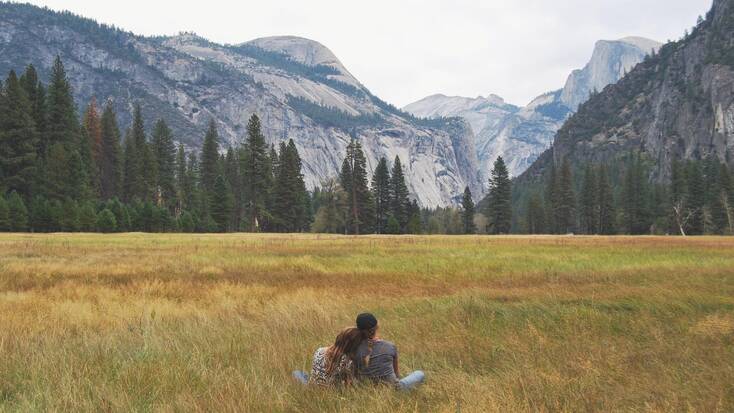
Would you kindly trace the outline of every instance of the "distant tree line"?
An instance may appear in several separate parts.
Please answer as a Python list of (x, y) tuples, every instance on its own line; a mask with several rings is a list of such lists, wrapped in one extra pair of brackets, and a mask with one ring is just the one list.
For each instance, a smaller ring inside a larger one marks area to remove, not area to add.
[(256, 114), (249, 119), (245, 141), (222, 152), (216, 124), (211, 120), (201, 151), (186, 150), (182, 144), (177, 146), (172, 132), (164, 120), (158, 120), (147, 135), (140, 106), (134, 106), (132, 125), (122, 135), (111, 102), (100, 109), (93, 98), (80, 119), (62, 61), (56, 58), (48, 86), (39, 80), (35, 68), (29, 65), (19, 78), (12, 70), (0, 89), (0, 231), (66, 232), (83, 231), (113, 232), (132, 231), (161, 232), (314, 232), (352, 234), (500, 234), (519, 233), (542, 234), (734, 234), (734, 184), (731, 171), (717, 160), (674, 162), (669, 184), (651, 184), (648, 162), (638, 155), (610, 165), (588, 165), (576, 170), (567, 160), (551, 168), (542, 183), (513, 201), (513, 185), (502, 157), (497, 159), (490, 174), (488, 196), (476, 205), (469, 187), (456, 196), (461, 208), (421, 209), (409, 193), (401, 160), (398, 156), (391, 163), (382, 157), (369, 178), (366, 157), (358, 140), (350, 141), (338, 176), (307, 192), (299, 153), (293, 140), (268, 146)]
[(663, 184), (652, 183), (650, 179), (650, 166), (641, 155), (631, 155), (627, 159), (608, 165), (584, 165), (575, 175), (569, 161), (562, 161), (559, 170), (553, 165), (542, 186), (531, 191), (523, 206), (524, 213), (515, 226), (518, 232), (534, 234), (564, 234), (571, 233), (599, 235), (627, 234), (632, 235), (657, 234), (684, 235), (711, 235), (734, 234), (734, 187), (730, 168), (716, 159), (693, 161), (673, 161), (670, 182)]
[(245, 231), (297, 232), (309, 230), (311, 220), (310, 196), (305, 187), (300, 156), (293, 141), (283, 142), (277, 148), (267, 145), (257, 116), (252, 116), (247, 127), (247, 137), (242, 144), (221, 155), (216, 124), (211, 122), (200, 154), (175, 145), (172, 132), (163, 120), (158, 121), (147, 136), (140, 106), (135, 106), (132, 124), (122, 140), (115, 113), (110, 102), (100, 112), (94, 99), (88, 106), (80, 122), (62, 61), (56, 58), (48, 88), (40, 81), (33, 66), (29, 66), (19, 78), (12, 70), (3, 85), (0, 95), (0, 231), (83, 231), (212, 232)]

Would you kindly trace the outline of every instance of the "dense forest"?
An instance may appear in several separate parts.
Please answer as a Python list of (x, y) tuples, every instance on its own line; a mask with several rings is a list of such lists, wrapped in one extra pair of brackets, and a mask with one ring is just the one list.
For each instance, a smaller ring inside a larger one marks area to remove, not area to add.
[(610, 164), (573, 166), (567, 161), (561, 162), (560, 166), (552, 165), (542, 184), (534, 187), (522, 196), (515, 195), (515, 205), (521, 211), (516, 217), (514, 227), (517, 232), (536, 234), (565, 234), (569, 233), (610, 235), (619, 234), (642, 235), (646, 234), (709, 235), (734, 234), (734, 184), (731, 170), (717, 159), (709, 158), (704, 160), (674, 161), (672, 167), (672, 177), (669, 183), (654, 184), (650, 179), (652, 164), (644, 155), (633, 153), (621, 156)]
[[(400, 159), (381, 159), (369, 178), (365, 156), (358, 139), (350, 143), (340, 171), (334, 171), (335, 178), (308, 192), (305, 186), (299, 153), (292, 139), (275, 147), (267, 144), (257, 115), (251, 116), (243, 142), (233, 148), (221, 149), (215, 122), (210, 123), (201, 151), (188, 150), (179, 144), (163, 119), (153, 124), (148, 135), (141, 106), (134, 107), (132, 124), (122, 135), (111, 101), (100, 108), (94, 98), (79, 117), (62, 61), (57, 58), (47, 87), (29, 65), (20, 77), (11, 71), (0, 90), (0, 231), (24, 232), (113, 232), (134, 231), (157, 232), (311, 232), (357, 234), (505, 234), (509, 233), (552, 234), (734, 234), (734, 184), (731, 171), (714, 159), (674, 163), (672, 182), (666, 185), (650, 184), (649, 163), (641, 156), (630, 155), (611, 165), (572, 166), (567, 162), (552, 168), (542, 183), (513, 198), (513, 186), (502, 158), (497, 159), (491, 172), (487, 197), (477, 204), (467, 187), (458, 208), (421, 209), (409, 193)], [(321, 109), (325, 118), (330, 110)]]

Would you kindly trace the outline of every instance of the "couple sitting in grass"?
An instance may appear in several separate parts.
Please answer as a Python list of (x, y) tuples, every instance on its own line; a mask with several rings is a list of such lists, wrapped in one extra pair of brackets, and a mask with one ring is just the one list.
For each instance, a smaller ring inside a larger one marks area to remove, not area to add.
[(334, 344), (330, 347), (321, 348), (316, 351), (313, 358), (311, 375), (298, 371), (293, 373), (294, 378), (304, 385), (308, 384), (324, 386), (351, 385), (355, 379), (359, 381), (386, 384), (393, 386), (400, 390), (411, 390), (423, 383), (425, 376), (422, 371), (416, 371), (400, 380), (399, 375), (398, 351), (394, 344), (380, 339), (378, 335), (378, 322), (374, 315), (366, 313), (358, 316), (356, 322), (357, 328), (346, 328), (338, 335)]

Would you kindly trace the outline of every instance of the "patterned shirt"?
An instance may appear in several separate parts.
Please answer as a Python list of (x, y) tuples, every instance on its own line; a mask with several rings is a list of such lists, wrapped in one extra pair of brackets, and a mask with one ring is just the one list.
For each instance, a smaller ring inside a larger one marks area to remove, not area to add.
[(347, 355), (343, 355), (338, 365), (334, 369), (331, 375), (327, 374), (326, 367), (326, 354), (329, 348), (320, 348), (314, 353), (311, 374), (309, 377), (309, 384), (324, 386), (331, 386), (343, 383), (353, 377), (353, 364), (351, 360)]

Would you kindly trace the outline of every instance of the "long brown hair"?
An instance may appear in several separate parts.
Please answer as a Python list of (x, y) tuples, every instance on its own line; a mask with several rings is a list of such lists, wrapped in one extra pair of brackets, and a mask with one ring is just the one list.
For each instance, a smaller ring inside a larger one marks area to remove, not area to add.
[(362, 341), (362, 333), (356, 328), (346, 328), (337, 336), (334, 344), (326, 351), (326, 373), (330, 375), (338, 365), (345, 354), (352, 359), (358, 347)]

